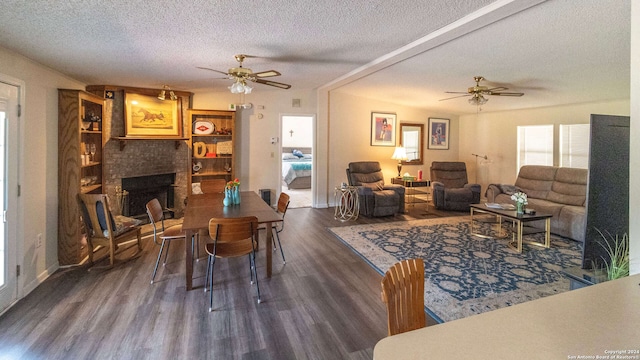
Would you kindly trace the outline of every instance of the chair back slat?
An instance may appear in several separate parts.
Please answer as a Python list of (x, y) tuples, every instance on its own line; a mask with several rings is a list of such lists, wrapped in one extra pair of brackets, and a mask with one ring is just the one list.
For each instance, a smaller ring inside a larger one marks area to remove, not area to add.
[(237, 241), (242, 241), (248, 239), (255, 241), (257, 235), (258, 219), (254, 216), (248, 216), (250, 217), (230, 218), (212, 218), (209, 222), (209, 235), (214, 242), (221, 243), (227, 243)]
[(207, 180), (202, 180), (200, 184), (201, 189), (204, 194), (219, 193), (223, 193), (227, 182), (226, 181), (225, 179), (211, 179)]
[(278, 201), (277, 207), (277, 211), (280, 213), (285, 214), (289, 205), (290, 201), (290, 196), (284, 192), (280, 194)]
[(404, 332), (421, 328), (425, 326), (426, 318), (424, 308), (424, 263), (422, 259), (409, 259), (397, 263), (390, 268), (383, 278), (381, 283), (382, 291), (382, 299), (385, 303), (387, 307), (388, 319), (388, 334), (389, 336)]

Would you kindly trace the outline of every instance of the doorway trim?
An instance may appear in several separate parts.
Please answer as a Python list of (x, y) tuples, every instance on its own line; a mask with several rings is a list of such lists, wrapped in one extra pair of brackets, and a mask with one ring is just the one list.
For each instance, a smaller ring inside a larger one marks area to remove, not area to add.
[[(15, 87), (17, 88), (17, 104), (20, 110), (16, 109), (16, 115), (17, 123), (13, 133), (8, 136), (17, 136), (17, 142), (13, 149), (8, 149), (15, 152), (15, 164), (14, 169), (16, 173), (14, 178), (15, 184), (12, 182), (8, 185), (15, 186), (13, 190), (15, 205), (14, 214), (10, 215), (15, 226), (14, 230), (9, 226), (9, 231), (13, 231), (10, 237), (15, 241), (14, 248), (15, 253), (8, 255), (14, 257), (16, 265), (20, 267), (23, 274), (26, 270), (23, 263), (24, 257), (24, 241), (19, 240), (24, 239), (23, 206), (23, 201), (20, 195), (19, 187), (24, 176), (22, 163), (23, 163), (24, 126), (25, 100), (25, 91), (26, 85), (25, 81), (0, 73), (0, 83)], [(16, 297), (10, 302), (6, 308), (0, 308), (0, 315), (4, 313), (20, 299), (24, 296), (24, 276), (16, 275)]]

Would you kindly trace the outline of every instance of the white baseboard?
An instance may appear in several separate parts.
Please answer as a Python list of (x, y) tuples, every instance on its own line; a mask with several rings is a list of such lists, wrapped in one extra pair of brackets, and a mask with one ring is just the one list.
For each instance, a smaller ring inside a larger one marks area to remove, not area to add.
[(60, 268), (59, 264), (57, 261), (55, 264), (41, 273), (32, 281), (28, 284), (24, 284), (22, 294), (19, 294), (20, 299), (26, 296), (49, 277), (56, 271)]

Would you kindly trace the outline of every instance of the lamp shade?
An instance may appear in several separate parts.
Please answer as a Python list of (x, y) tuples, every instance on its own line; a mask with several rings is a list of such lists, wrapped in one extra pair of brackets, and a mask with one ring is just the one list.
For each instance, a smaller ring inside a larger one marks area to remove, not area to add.
[(399, 146), (395, 148), (395, 149), (391, 159), (398, 160), (407, 160), (407, 156), (405, 148), (401, 146)]

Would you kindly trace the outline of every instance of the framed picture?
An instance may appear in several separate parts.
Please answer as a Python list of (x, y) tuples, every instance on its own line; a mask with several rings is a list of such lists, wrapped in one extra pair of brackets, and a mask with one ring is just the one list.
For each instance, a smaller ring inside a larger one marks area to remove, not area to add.
[(428, 131), (429, 135), (428, 148), (431, 149), (449, 150), (449, 119), (429, 118)]
[(371, 146), (396, 146), (396, 135), (395, 131), (396, 119), (396, 114), (390, 113), (384, 113), (372, 112), (371, 117)]
[(167, 138), (174, 137), (178, 138), (182, 137), (182, 130), (181, 102), (178, 100), (160, 100), (155, 97), (151, 96), (125, 92), (125, 136), (130, 137), (160, 137)]

